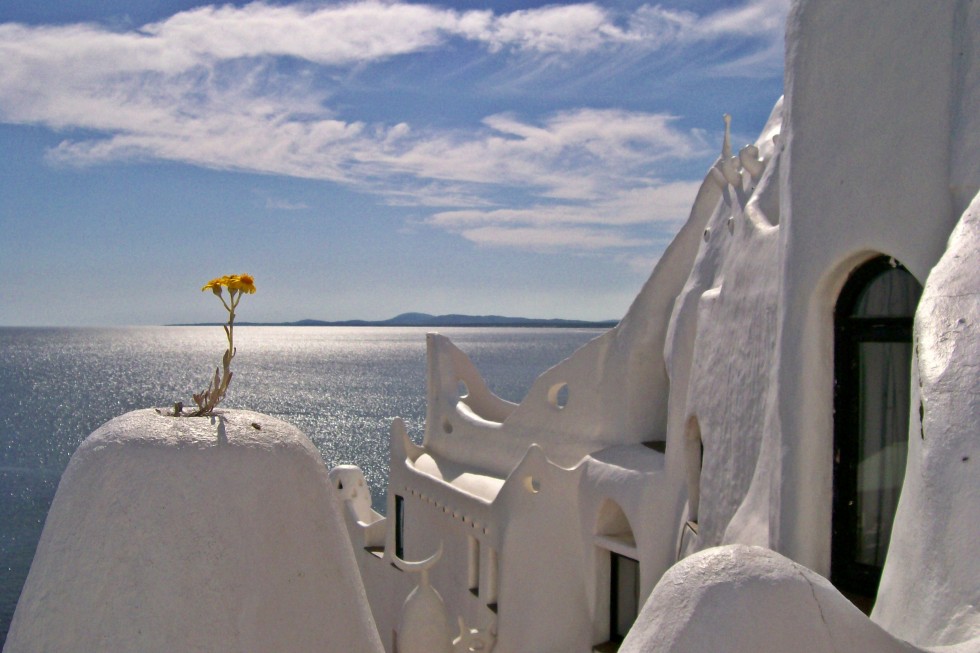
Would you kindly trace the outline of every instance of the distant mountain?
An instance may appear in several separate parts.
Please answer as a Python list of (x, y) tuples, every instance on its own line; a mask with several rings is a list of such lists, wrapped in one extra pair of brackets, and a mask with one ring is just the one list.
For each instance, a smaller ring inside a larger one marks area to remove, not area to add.
[[(611, 328), (617, 324), (617, 320), (596, 321), (511, 317), (491, 315), (487, 316), (475, 316), (456, 314), (441, 315), (437, 316), (418, 312), (408, 312), (386, 320), (377, 321), (363, 320), (328, 321), (305, 319), (293, 322), (268, 323), (246, 322), (237, 322), (241, 326), (332, 326), (407, 327), (539, 327), (562, 328)], [(199, 326), (219, 324), (218, 323), (181, 324), (172, 326)]]

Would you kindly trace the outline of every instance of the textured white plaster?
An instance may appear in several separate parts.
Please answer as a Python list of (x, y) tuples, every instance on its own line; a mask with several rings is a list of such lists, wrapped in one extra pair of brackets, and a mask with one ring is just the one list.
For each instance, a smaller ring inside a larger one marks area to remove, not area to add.
[(956, 14), (954, 18), (956, 25), (953, 47), (956, 98), (953, 109), (953, 136), (951, 143), (950, 182), (954, 197), (954, 213), (961, 213), (980, 190), (980, 147), (980, 112), (976, 109), (980, 104), (980, 4), (974, 0), (959, 0), (956, 4)]
[(872, 622), (821, 576), (768, 549), (740, 544), (714, 548), (691, 556), (676, 565), (665, 575), (646, 602), (636, 623), (619, 650), (623, 653), (700, 653), (719, 651), (727, 653), (783, 653), (789, 651), (805, 651), (809, 653), (837, 653), (843, 651), (874, 651), (882, 653), (906, 653), (919, 650), (890, 635)]
[(459, 491), (467, 493), (490, 502), (496, 497), (504, 483), (504, 479), (484, 474), (475, 473), (471, 468), (465, 468), (446, 460), (440, 462), (435, 460), (430, 454), (423, 454), (414, 463), (417, 470), (439, 480), (447, 482)]
[(339, 508), (318, 451), (297, 428), (266, 415), (238, 410), (221, 411), (216, 418), (174, 418), (143, 409), (109, 421), (85, 440), (71, 460), (59, 486), (4, 648), (6, 653), (26, 651), (297, 651), (334, 651), (338, 653), (382, 650), (358, 574)]
[[(755, 144), (737, 148), (726, 133), (719, 159), (706, 173), (690, 214), (620, 324), (540, 376), (520, 405), (495, 397), (465, 354), (442, 335), (429, 334), (425, 446), (414, 445), (400, 419), (393, 422), (387, 518), (375, 513), (360, 469), (345, 465), (326, 476), (314, 447), (294, 429), (267, 417), (230, 410), (221, 424), (135, 412), (107, 424), (82, 445), (65, 474), (4, 650), (377, 650), (380, 645), (365, 606), (365, 591), (386, 649), (394, 650), (397, 631), (405, 652), (449, 650), (451, 616), (463, 619), (454, 650), (465, 650), (474, 636), (497, 653), (587, 653), (610, 636), (610, 551), (638, 560), (643, 609), (622, 651), (834, 651), (972, 653), (980, 649), (980, 530), (980, 299), (980, 199), (954, 224), (980, 188), (980, 9), (978, 0), (861, 2), (850, 0), (795, 0), (787, 25), (785, 92)], [(878, 254), (893, 256), (926, 285), (917, 314), (908, 466), (873, 620), (860, 613), (821, 576), (830, 572), (835, 304), (849, 273)], [(394, 557), (399, 540), (409, 561), (442, 552), (412, 596), (415, 577)], [(341, 539), (345, 523), (355, 550)]]
[(766, 426), (767, 436), (777, 441), (778, 464), (771, 475), (770, 546), (820, 573), (829, 574), (832, 489), (833, 395), (833, 311), (840, 288), (854, 268), (878, 254), (890, 255), (905, 265), (921, 284), (941, 255), (957, 217), (952, 208), (948, 171), (956, 92), (954, 83), (953, 42), (964, 25), (955, 23), (957, 1), (923, 3), (912, 0), (879, 3), (844, 0), (796, 0), (788, 18), (780, 200), (780, 293), (777, 317), (777, 354)]
[(453, 653), (453, 635), (442, 598), (430, 584), (428, 576), (429, 571), (441, 557), (443, 550), (441, 544), (437, 552), (425, 560), (409, 563), (397, 558), (394, 564), (402, 571), (408, 573), (413, 572), (419, 574), (419, 583), (406, 599), (402, 609), (402, 613), (398, 628), (397, 639), (399, 653)]
[[(683, 468), (689, 508), (682, 520), (697, 519), (700, 534), (693, 548), (720, 545), (737, 510), (743, 512), (736, 535), (728, 534), (728, 539), (761, 544), (768, 543), (768, 497), (749, 506), (742, 505), (754, 477), (760, 489), (765, 487), (771, 458), (761, 456), (764, 418), (775, 356), (775, 333), (779, 283), (779, 153), (774, 141), (780, 135), (783, 103), (779, 100), (755, 145), (766, 164), (756, 177), (744, 173), (739, 187), (725, 186), (722, 199), (707, 226), (706, 235), (688, 281), (675, 303), (667, 347), (671, 388), (668, 442), (671, 467)], [(691, 430), (695, 421), (704, 449), (699, 471), (700, 446)], [(692, 497), (696, 490), (698, 498), (696, 511)]]
[(452, 644), (453, 634), (448, 623), (444, 606), (441, 598), (430, 584), (417, 586), (407, 598), (403, 608), (402, 618), (398, 631), (399, 653), (451, 653), (453, 649)]
[[(394, 515), (394, 494), (404, 497), (403, 540), (408, 558), (419, 558), (444, 544), (445, 552), (431, 578), (452, 614), (497, 632), (497, 653), (584, 652), (609, 637), (609, 551), (639, 560), (640, 598), (649, 597), (623, 651), (913, 651), (976, 652), (980, 577), (976, 548), (980, 483), (977, 473), (977, 262), (976, 207), (946, 244), (959, 214), (980, 189), (980, 48), (980, 10), (976, 1), (859, 3), (848, 0), (796, 0), (788, 20), (785, 93), (755, 143), (741, 148), (726, 135), (720, 158), (706, 174), (689, 217), (619, 325), (541, 375), (518, 406), (494, 397), (464, 353), (438, 333), (428, 336), (428, 408), (424, 447), (413, 445), (398, 422), (393, 432), (388, 515)], [(917, 316), (918, 353), (908, 471), (873, 621), (859, 612), (824, 579), (830, 570), (834, 406), (834, 310), (841, 288), (855, 268), (881, 253), (896, 258), (928, 289)], [(376, 555), (359, 555), (370, 589), (390, 582), (397, 600), (368, 589), (379, 623), (393, 620), (410, 588)], [(388, 517), (384, 560), (390, 560), (396, 526)], [(558, 388), (567, 388), (567, 402), (558, 401)]]
[[(589, 453), (614, 445), (664, 439), (666, 434), (668, 383), (663, 355), (665, 337), (673, 303), (691, 269), (706, 221), (712, 214), (722, 192), (713, 181), (705, 180), (696, 198), (690, 218), (661, 257), (653, 273), (619, 325), (580, 349), (575, 355), (538, 377), (526, 397), (517, 407), (492, 396), (465, 355), (444, 337), (433, 333), (428, 338), (429, 389), (425, 444), (435, 454), (485, 470), (499, 477), (506, 476), (523, 457), (531, 441), (540, 445), (551, 460), (570, 468)], [(559, 409), (552, 400), (553, 388), (567, 383), (568, 403)], [(457, 383), (462, 379), (470, 390), (468, 397), (460, 398)]]
[(329, 478), (337, 493), (337, 497), (343, 502), (361, 525), (368, 526), (384, 518), (383, 516), (373, 510), (371, 492), (361, 469), (354, 465), (341, 465), (333, 468), (329, 471)]
[(976, 197), (950, 237), (947, 251), (928, 278), (916, 316), (912, 407), (907, 471), (873, 619), (897, 635), (923, 646), (955, 645), (962, 651), (980, 651), (980, 558), (977, 541), (980, 522), (980, 195)]

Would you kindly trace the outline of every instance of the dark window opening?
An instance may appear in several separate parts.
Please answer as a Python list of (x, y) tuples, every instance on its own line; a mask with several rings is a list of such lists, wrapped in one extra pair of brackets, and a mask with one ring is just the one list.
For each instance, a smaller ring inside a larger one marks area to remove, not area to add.
[(913, 276), (893, 259), (881, 255), (860, 267), (851, 275), (840, 294), (835, 311), (834, 482), (831, 581), (865, 610), (869, 609), (877, 591), (904, 476), (908, 436), (913, 317), (922, 289)]
[(395, 555), (399, 558), (404, 560), (404, 498), (399, 495), (395, 495)]
[(639, 595), (639, 562), (611, 551), (610, 556), (611, 569), (610, 578), (610, 642), (621, 642), (629, 631), (636, 619), (640, 608)]
[(471, 593), (475, 596), (479, 596), (480, 574), (480, 541), (473, 536), (469, 536), (468, 545), (468, 586)]

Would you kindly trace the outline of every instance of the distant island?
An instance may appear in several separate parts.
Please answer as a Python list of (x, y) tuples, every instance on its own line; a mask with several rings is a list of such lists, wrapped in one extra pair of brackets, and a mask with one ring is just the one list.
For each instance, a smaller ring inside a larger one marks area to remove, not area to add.
[[(380, 321), (360, 320), (328, 321), (307, 319), (291, 322), (236, 322), (240, 326), (329, 326), (352, 327), (362, 326), (367, 327), (526, 327), (549, 328), (613, 328), (619, 320), (589, 321), (552, 318), (548, 319), (513, 317), (491, 315), (485, 316), (477, 316), (454, 314), (436, 316), (424, 313), (408, 312), (389, 319)], [(219, 323), (193, 323), (191, 324), (175, 324), (166, 326), (212, 326)]]

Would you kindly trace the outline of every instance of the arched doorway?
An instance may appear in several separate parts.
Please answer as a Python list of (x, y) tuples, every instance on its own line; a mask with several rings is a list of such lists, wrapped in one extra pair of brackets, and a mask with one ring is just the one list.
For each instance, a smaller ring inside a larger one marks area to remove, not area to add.
[(607, 618), (598, 617), (599, 631), (597, 641), (603, 642), (594, 646), (593, 650), (602, 653), (616, 652), (635, 620), (641, 607), (640, 586), (640, 563), (634, 533), (627, 517), (620, 506), (612, 499), (604, 499), (597, 516), (595, 541), (598, 566), (598, 587), (601, 594), (597, 601), (597, 609), (606, 612)]
[(879, 256), (854, 270), (841, 292), (835, 309), (834, 484), (831, 581), (861, 607), (869, 611), (877, 590), (905, 471), (908, 436), (913, 316), (923, 288), (905, 268), (889, 257)]

